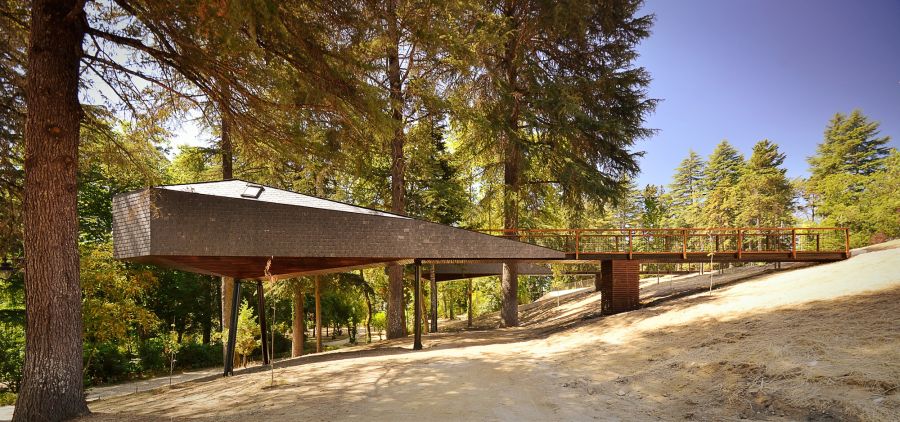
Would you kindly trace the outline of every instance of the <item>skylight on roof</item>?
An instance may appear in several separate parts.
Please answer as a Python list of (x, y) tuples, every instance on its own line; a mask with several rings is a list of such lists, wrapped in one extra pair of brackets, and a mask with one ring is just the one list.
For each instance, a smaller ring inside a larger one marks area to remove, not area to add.
[(248, 184), (245, 189), (241, 195), (241, 197), (248, 198), (258, 199), (264, 189), (262, 186)]

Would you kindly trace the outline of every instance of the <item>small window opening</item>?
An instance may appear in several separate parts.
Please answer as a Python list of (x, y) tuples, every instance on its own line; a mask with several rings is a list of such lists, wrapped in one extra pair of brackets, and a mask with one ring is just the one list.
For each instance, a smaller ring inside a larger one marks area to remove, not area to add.
[(254, 185), (247, 185), (244, 191), (241, 196), (245, 198), (249, 198), (258, 199), (264, 189), (262, 186)]

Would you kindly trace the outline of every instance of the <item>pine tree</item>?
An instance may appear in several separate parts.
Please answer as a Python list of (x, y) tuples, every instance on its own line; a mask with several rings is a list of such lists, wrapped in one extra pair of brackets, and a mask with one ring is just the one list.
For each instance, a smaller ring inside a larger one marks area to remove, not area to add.
[(668, 196), (673, 212), (670, 223), (674, 227), (691, 227), (697, 225), (700, 221), (700, 211), (704, 197), (703, 180), (705, 164), (701, 157), (694, 151), (690, 149), (688, 157), (683, 160), (676, 170), (672, 183), (669, 188), (670, 192)]
[(611, 219), (611, 224), (616, 228), (632, 228), (638, 226), (640, 220), (642, 216), (641, 210), (642, 200), (641, 192), (638, 191), (633, 180), (626, 181), (627, 192), (618, 199), (615, 205), (610, 207), (609, 212)]
[(668, 207), (664, 199), (665, 192), (662, 186), (650, 185), (646, 185), (640, 194), (640, 199), (641, 215), (640, 219), (641, 227), (652, 228), (662, 227), (668, 212)]
[(829, 176), (838, 174), (869, 175), (884, 169), (885, 159), (891, 151), (886, 145), (891, 138), (887, 136), (879, 137), (879, 122), (870, 121), (860, 110), (854, 110), (848, 116), (838, 112), (831, 120), (825, 130), (823, 143), (819, 144), (816, 155), (808, 159), (812, 180), (820, 180)]
[[(530, 193), (546, 184), (555, 184), (570, 205), (584, 198), (604, 202), (613, 200), (624, 192), (622, 180), (637, 173), (638, 152), (631, 150), (635, 142), (653, 133), (643, 126), (645, 117), (654, 109), (656, 101), (645, 96), (650, 74), (634, 63), (638, 41), (648, 36), (654, 17), (640, 14), (641, 0), (582, 2), (525, 1), (481, 1), (471, 20), (472, 45), (477, 61), (460, 92), (460, 103), (468, 105), (463, 115), (467, 146), (480, 154), (488, 150), (497, 160), (489, 166), (503, 170), (492, 174), (502, 179), (503, 229), (516, 230), (525, 220), (520, 214)], [(503, 326), (518, 326), (517, 304), (517, 272), (515, 263), (504, 263), (501, 279), (502, 300), (501, 317)], [(552, 179), (537, 178), (531, 171), (534, 167), (552, 174)]]
[(869, 244), (874, 234), (895, 232), (898, 222), (895, 214), (891, 216), (891, 196), (897, 193), (883, 188), (882, 184), (894, 170), (889, 166), (897, 161), (889, 159), (892, 150), (886, 146), (891, 138), (887, 136), (879, 137), (879, 123), (870, 120), (857, 109), (847, 115), (837, 113), (826, 127), (823, 142), (818, 145), (816, 154), (808, 159), (811, 175), (804, 185), (804, 196), (815, 202), (805, 204), (815, 208), (824, 225), (847, 227), (851, 228), (851, 243), (855, 246)]
[(768, 140), (764, 140), (757, 143), (753, 148), (753, 152), (738, 181), (736, 192), (736, 198), (739, 202), (737, 218), (737, 224), (745, 226), (768, 227), (780, 227), (793, 222), (794, 198), (793, 186), (787, 178), (785, 169), (781, 167), (786, 156), (778, 150), (778, 146)]
[(744, 163), (744, 158), (727, 140), (723, 140), (716, 148), (711, 155), (704, 171), (703, 185), (707, 191), (701, 217), (704, 225), (714, 227), (730, 227), (735, 225), (736, 215), (735, 188), (739, 180)]
[(853, 235), (852, 239), (858, 244), (867, 243), (875, 243), (900, 236), (900, 197), (897, 193), (897, 189), (900, 184), (900, 152), (893, 148), (884, 161), (885, 166), (884, 170), (874, 173), (869, 180), (860, 201), (864, 206), (866, 217), (862, 222), (867, 225)]
[(235, 351), (242, 356), (242, 365), (246, 366), (249, 357), (255, 349), (260, 346), (260, 340), (257, 338), (260, 333), (260, 328), (253, 311), (246, 300), (243, 300), (239, 309), (235, 346)]

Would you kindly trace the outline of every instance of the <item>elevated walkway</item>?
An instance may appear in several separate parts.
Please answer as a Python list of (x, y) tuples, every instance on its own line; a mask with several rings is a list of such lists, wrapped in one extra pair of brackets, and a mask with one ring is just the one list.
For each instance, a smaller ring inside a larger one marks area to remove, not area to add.
[(489, 229), (482, 232), (565, 252), (565, 261), (604, 260), (639, 260), (645, 262), (710, 262), (710, 253), (715, 262), (827, 262), (845, 259), (850, 256), (848, 228), (830, 227), (786, 227), (776, 228), (754, 227), (733, 228), (634, 228), (612, 229)]
[[(793, 227), (773, 228), (743, 227), (738, 228), (634, 228), (612, 229), (498, 229), (481, 231), (496, 236), (528, 243), (563, 252), (566, 258), (551, 261), (555, 263), (581, 264), (575, 274), (595, 274), (595, 290), (602, 292), (602, 308), (604, 313), (616, 313), (639, 307), (640, 263), (723, 263), (746, 262), (829, 262), (850, 258), (848, 228), (825, 228)], [(437, 264), (432, 277), (439, 281), (500, 274), (502, 266), (498, 264), (456, 262), (452, 264)], [(519, 275), (551, 275), (548, 265), (531, 263), (519, 263)], [(600, 265), (594, 271), (584, 270), (585, 264)]]

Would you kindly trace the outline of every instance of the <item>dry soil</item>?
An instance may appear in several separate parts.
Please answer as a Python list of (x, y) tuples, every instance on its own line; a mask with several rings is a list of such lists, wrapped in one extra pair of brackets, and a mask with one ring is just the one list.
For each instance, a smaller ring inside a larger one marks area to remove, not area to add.
[(495, 329), (496, 316), (480, 317), (475, 326), (487, 329), (462, 330), (460, 321), (449, 325), (450, 331), (425, 336), (425, 351), (411, 351), (410, 339), (379, 343), (281, 362), (275, 371), (249, 373), (93, 402), (90, 421), (195, 419), (236, 421), (265, 420), (565, 420), (733, 420), (743, 418), (773, 420), (900, 420), (900, 243), (894, 242), (841, 262), (775, 271), (757, 268), (758, 274), (713, 276), (718, 287), (711, 294), (704, 291), (708, 278), (685, 278), (683, 288), (664, 291), (665, 284), (644, 286), (645, 301), (653, 305), (640, 310), (612, 316), (597, 316), (600, 295), (583, 290), (522, 307), (522, 328)]

